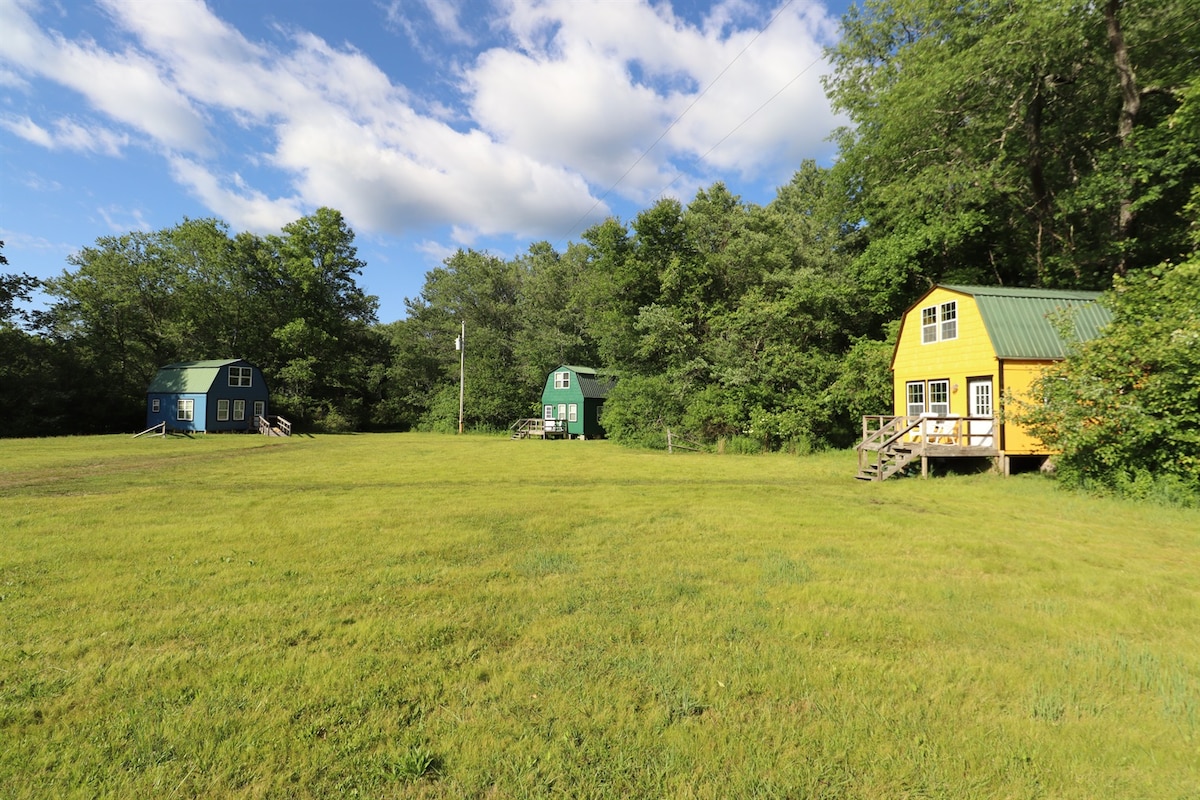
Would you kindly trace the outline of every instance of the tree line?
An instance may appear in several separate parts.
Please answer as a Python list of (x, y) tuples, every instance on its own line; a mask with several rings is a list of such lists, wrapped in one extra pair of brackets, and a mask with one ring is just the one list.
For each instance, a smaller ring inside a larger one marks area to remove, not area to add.
[[(1171, 265), (1194, 262), (1200, 213), (1200, 24), (1188, 0), (976, 0), (865, 1), (847, 12), (825, 87), (832, 102), (852, 123), (837, 133), (838, 157), (830, 169), (805, 162), (766, 205), (746, 203), (720, 182), (701, 190), (687, 204), (664, 198), (626, 221), (611, 217), (559, 250), (541, 241), (513, 259), (462, 249), (430, 272), (403, 320), (379, 324), (376, 299), (361, 291), (354, 235), (337, 211), (323, 208), (269, 236), (231, 232), (220, 220), (187, 220), (161, 231), (102, 238), (69, 259), (70, 270), (43, 285), (23, 274), (5, 274), (0, 285), (0, 422), (4, 435), (129, 430), (142, 419), (142, 395), (157, 366), (174, 361), (237, 356), (259, 363), (271, 383), (275, 407), (318, 429), (457, 429), (458, 360), (453, 343), (462, 323), (467, 326), (466, 416), (472, 428), (501, 429), (534, 411), (546, 373), (562, 363), (593, 366), (620, 376), (604, 417), (611, 436), (624, 442), (653, 444), (667, 425), (708, 441), (722, 438), (752, 447), (807, 449), (851, 444), (861, 415), (890, 409), (890, 335), (900, 312), (934, 282), (991, 284), (1147, 292), (1141, 274), (1193, 275)], [(38, 289), (52, 299), (48, 310), (22, 319), (17, 301)], [(1161, 278), (1153, 291), (1179, 290), (1179, 279)]]

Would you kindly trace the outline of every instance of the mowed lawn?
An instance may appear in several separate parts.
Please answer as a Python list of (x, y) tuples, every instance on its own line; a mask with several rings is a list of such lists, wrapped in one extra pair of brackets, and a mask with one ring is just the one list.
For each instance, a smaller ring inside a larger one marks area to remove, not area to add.
[(854, 454), (743, 456), (633, 452), (606, 442), (514, 442), (500, 437), (383, 434), (274, 440), (237, 435), (166, 439), (111, 437), (0, 441), (0, 798), (121, 797), (1200, 798), (1200, 512), (1071, 495), (1040, 476), (959, 476), (868, 484), (853, 480)]

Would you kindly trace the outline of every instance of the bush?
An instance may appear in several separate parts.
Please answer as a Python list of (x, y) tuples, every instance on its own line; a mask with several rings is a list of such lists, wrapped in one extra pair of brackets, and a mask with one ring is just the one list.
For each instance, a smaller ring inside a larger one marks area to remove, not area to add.
[(1045, 371), (1037, 387), (1046, 404), (1019, 410), (1014, 419), (1029, 426), (1046, 444), (1062, 452), (1056, 459), (1058, 476), (1071, 485), (1138, 497), (1172, 498), (1175, 503), (1182, 497), (1200, 498), (1200, 255), (1178, 266), (1168, 265), (1115, 280), (1114, 288), (1101, 299), (1113, 312), (1113, 319), (1098, 338), (1082, 344), (1068, 359)]

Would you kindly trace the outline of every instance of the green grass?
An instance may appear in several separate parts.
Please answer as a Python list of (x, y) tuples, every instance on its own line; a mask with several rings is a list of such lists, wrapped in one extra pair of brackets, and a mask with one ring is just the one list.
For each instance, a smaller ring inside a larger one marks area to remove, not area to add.
[(533, 442), (404, 434), (268, 440), (249, 436), (134, 440), (127, 437), (0, 441), (0, 797), (509, 797), (1200, 798), (1200, 513), (1069, 494), (1039, 476), (966, 476), (867, 484), (853, 480), (854, 454), (735, 456), (633, 452), (602, 442)]

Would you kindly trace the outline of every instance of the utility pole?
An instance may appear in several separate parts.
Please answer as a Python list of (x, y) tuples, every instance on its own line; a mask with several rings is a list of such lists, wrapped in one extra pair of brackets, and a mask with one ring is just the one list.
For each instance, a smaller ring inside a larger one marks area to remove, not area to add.
[(456, 348), (460, 353), (460, 381), (459, 404), (459, 412), (458, 433), (462, 435), (464, 424), (464, 391), (465, 383), (464, 379), (465, 369), (465, 321), (461, 323), (461, 334), (456, 340)]

